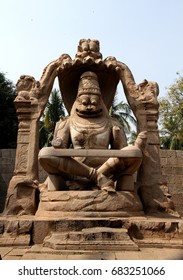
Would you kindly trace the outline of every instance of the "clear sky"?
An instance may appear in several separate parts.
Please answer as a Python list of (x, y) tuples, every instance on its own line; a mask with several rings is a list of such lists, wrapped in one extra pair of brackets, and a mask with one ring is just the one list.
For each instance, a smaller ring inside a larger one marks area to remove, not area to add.
[[(157, 81), (160, 87), (160, 96), (164, 96), (167, 88), (174, 82), (177, 76), (176, 72), (183, 73), (183, 0), (73, 0), (0, 0), (0, 24), (1, 28), (0, 59), (0, 71), (5, 73), (7, 78), (16, 83), (21, 74), (33, 75), (38, 81), (45, 66), (53, 60), (58, 58), (61, 54), (66, 53), (74, 58), (77, 48), (79, 40), (83, 38), (98, 39), (100, 42), (100, 49), (104, 59), (108, 56), (114, 56), (119, 60), (128, 65), (132, 72), (137, 83), (139, 83), (145, 78), (150, 81)], [(119, 92), (118, 98), (123, 100), (122, 92)]]

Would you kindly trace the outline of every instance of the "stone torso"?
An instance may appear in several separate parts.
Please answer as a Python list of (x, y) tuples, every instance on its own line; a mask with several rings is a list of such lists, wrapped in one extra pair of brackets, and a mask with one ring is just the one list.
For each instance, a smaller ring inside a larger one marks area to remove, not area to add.
[(88, 124), (84, 124), (76, 122), (75, 123), (74, 117), (72, 120), (71, 118), (70, 129), (71, 139), (73, 146), (74, 149), (108, 149), (110, 141), (111, 131), (111, 126), (109, 120), (104, 120), (99, 123), (92, 122)]
[[(94, 120), (89, 121), (91, 122), (84, 123), (77, 118), (77, 121), (75, 118), (71, 118), (70, 123), (70, 129), (71, 141), (74, 149), (108, 149), (109, 147), (111, 135), (111, 123), (109, 119), (102, 119), (101, 121), (97, 122)], [(100, 166), (104, 161), (105, 163), (106, 158), (95, 158), (89, 157), (91, 158), (77, 158), (77, 160), (81, 161), (90, 166), (95, 167)]]

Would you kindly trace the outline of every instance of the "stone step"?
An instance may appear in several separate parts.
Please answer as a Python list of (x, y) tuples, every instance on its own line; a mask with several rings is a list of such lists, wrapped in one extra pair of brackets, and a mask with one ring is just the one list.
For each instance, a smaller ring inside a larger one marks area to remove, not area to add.
[(29, 246), (30, 244), (31, 238), (30, 234), (25, 234), (13, 236), (9, 234), (1, 234), (0, 237), (0, 247), (6, 247), (13, 246), (17, 247), (21, 246), (25, 247), (23, 246)]
[[(102, 217), (94, 218), (90, 217), (80, 218), (75, 217), (71, 218), (65, 217), (61, 218), (57, 217), (53, 218), (49, 217), (25, 216), (21, 216), (17, 217), (13, 216), (0, 216), (0, 246), (17, 246), (18, 243), (21, 246), (28, 245), (31, 239), (32, 244), (42, 244), (49, 241), (52, 247), (63, 248), (62, 250), (75, 250), (72, 248), (81, 248), (80, 250), (87, 248), (96, 248), (107, 250), (113, 250), (112, 245), (116, 248), (119, 247), (122, 251), (125, 247), (129, 250), (139, 247), (170, 248), (183, 248), (183, 220), (171, 217), (117, 217)], [(54, 234), (56, 241), (52, 242), (53, 239), (49, 239)]]
[(53, 232), (48, 236), (44, 239), (43, 246), (58, 250), (96, 250), (103, 251), (101, 250), (110, 251), (115, 250), (119, 251), (124, 250), (131, 250), (138, 251), (139, 249), (137, 244), (133, 242), (128, 234), (127, 230), (123, 228), (96, 227), (94, 228), (90, 228), (84, 229), (80, 231), (73, 231), (61, 233), (57, 232)]

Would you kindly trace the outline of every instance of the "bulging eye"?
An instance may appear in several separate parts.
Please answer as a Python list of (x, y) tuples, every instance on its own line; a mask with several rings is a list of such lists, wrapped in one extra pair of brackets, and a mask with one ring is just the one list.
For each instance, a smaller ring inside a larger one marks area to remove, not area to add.
[(87, 99), (83, 99), (82, 101), (82, 105), (86, 106), (88, 103)]
[(97, 102), (94, 98), (92, 101), (91, 99), (91, 104), (95, 106), (97, 105)]

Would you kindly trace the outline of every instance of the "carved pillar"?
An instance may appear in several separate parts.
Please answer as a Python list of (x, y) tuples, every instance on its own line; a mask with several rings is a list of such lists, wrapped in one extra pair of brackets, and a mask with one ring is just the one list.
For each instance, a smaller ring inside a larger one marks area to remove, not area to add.
[[(146, 212), (153, 212), (164, 208), (165, 209), (167, 205), (167, 199), (164, 194), (160, 187), (161, 183), (161, 176), (160, 153), (160, 143), (158, 127), (157, 123), (158, 121), (158, 106), (154, 106), (146, 105), (144, 109), (146, 114), (147, 128), (148, 135), (146, 153), (144, 154), (144, 158), (140, 169), (138, 173), (138, 177), (137, 181), (138, 183), (139, 193), (141, 197)], [(165, 206), (162, 205), (165, 204)]]
[(31, 114), (31, 102), (30, 100), (26, 100), (24, 101), (15, 101), (15, 105), (17, 113), (17, 115), (19, 123), (18, 131), (17, 144), (16, 157), (14, 175), (19, 176), (26, 176), (27, 170), (27, 164), (28, 164), (27, 160), (28, 156), (28, 152), (30, 136), (30, 132)]
[(30, 138), (28, 154), (27, 176), (27, 178), (33, 181), (38, 181), (39, 177), (38, 172), (38, 161), (39, 143), (39, 126), (40, 114), (39, 109), (37, 101), (35, 105), (33, 102), (32, 106), (32, 110), (30, 128)]
[(38, 185), (38, 162), (39, 140), (39, 120), (45, 108), (54, 83), (55, 78), (57, 74), (57, 67), (62, 63), (62, 57), (47, 65), (47, 66), (44, 70), (40, 81), (36, 81), (33, 76), (22, 75), (18, 81), (16, 87), (18, 94), (15, 100), (15, 104), (17, 112), (19, 123), (16, 158), (14, 174), (9, 184), (4, 214), (13, 215), (20, 215), (33, 214), (37, 211)]
[(142, 164), (138, 172), (137, 179), (137, 188), (144, 206), (145, 213), (154, 212), (169, 210), (169, 206), (167, 198), (160, 187), (161, 183), (160, 148), (160, 143), (158, 127), (157, 123), (158, 121), (158, 105), (157, 96), (159, 92), (158, 85), (154, 82), (149, 82), (145, 80), (139, 85), (136, 84), (133, 76), (129, 68), (125, 64), (121, 62), (117, 62), (117, 70), (122, 83), (127, 100), (135, 115), (137, 119), (137, 132), (147, 131), (147, 142), (146, 151), (144, 155)]
[(15, 165), (14, 175), (11, 180), (9, 185), (6, 203), (6, 207), (4, 213), (9, 215), (22, 214), (34, 214), (37, 208), (36, 196), (38, 175), (38, 159), (37, 159), (39, 140), (39, 116), (35, 114), (35, 109), (37, 109), (37, 105), (31, 104), (31, 100), (30, 99), (26, 100), (15, 100), (15, 103), (19, 124), (17, 142), (16, 158)]

